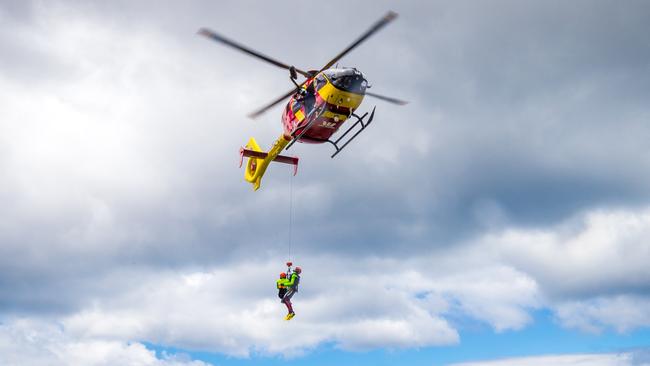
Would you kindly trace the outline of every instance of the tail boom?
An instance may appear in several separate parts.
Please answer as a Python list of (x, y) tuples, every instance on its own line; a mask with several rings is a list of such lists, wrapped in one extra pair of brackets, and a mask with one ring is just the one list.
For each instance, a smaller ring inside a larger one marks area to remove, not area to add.
[(254, 138), (250, 138), (248, 144), (244, 147), (240, 148), (240, 167), (242, 166), (244, 157), (248, 158), (245, 171), (245, 180), (253, 184), (253, 190), (259, 189), (262, 178), (270, 162), (275, 161), (281, 163), (289, 164), (294, 166), (294, 175), (297, 174), (297, 169), (299, 158), (280, 155), (279, 154), (290, 141), (282, 135), (278, 138), (269, 152), (265, 152), (260, 149)]

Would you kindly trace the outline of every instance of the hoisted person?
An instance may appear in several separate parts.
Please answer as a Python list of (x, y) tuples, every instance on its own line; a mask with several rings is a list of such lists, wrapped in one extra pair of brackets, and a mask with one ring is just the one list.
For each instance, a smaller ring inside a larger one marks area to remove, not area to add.
[[(300, 281), (301, 268), (296, 266), (292, 273), (291, 270), (291, 262), (288, 262), (287, 264), (289, 268), (287, 272), (289, 273), (289, 279), (285, 279), (282, 285), (285, 287), (286, 291), (282, 297), (281, 303), (284, 303), (287, 308), (288, 312), (287, 317), (286, 315), (285, 320), (290, 320), (296, 315), (292, 307), (291, 299), (298, 290), (298, 286)], [(282, 277), (278, 282), (278, 287), (282, 279)]]
[(282, 300), (287, 291), (286, 282), (288, 282), (286, 273), (282, 272), (281, 274), (280, 272), (280, 277), (276, 282), (276, 286), (278, 290), (278, 297)]

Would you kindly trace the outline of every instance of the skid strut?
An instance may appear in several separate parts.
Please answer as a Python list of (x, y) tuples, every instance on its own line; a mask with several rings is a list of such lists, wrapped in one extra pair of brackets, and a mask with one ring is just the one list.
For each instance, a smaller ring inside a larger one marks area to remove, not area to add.
[[(373, 109), (367, 122), (364, 124), (364, 119), (368, 114), (368, 112), (364, 113), (361, 117), (353, 113), (352, 116), (358, 120), (340, 136), (334, 141), (328, 139), (327, 142), (331, 143), (334, 147), (336, 149), (335, 153), (330, 157), (333, 158), (349, 144), (353, 140), (367, 127), (368, 127), (373, 120), (376, 106)], [(339, 144), (344, 137), (358, 125), (359, 123), (362, 127), (350, 138), (347, 141), (346, 140), (340, 148)]]

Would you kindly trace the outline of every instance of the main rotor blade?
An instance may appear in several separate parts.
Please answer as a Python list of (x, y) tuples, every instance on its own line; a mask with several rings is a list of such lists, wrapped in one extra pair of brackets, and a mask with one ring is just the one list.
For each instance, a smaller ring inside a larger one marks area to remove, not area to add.
[(385, 101), (399, 105), (403, 105), (408, 104), (408, 101), (405, 101), (390, 97), (368, 92), (366, 92), (365, 95), (368, 95)]
[[(215, 32), (206, 28), (201, 28), (197, 33), (207, 37), (248, 54), (252, 56), (256, 57), (281, 68), (287, 69), (288, 71), (292, 67), (269, 57), (265, 55), (240, 44), (215, 33)], [(299, 73), (308, 78), (311, 76), (308, 72), (296, 68), (295, 70)]]
[(322, 67), (320, 71), (326, 70), (336, 63), (336, 62), (361, 43), (384, 26), (397, 17), (397, 13), (390, 11), (378, 21), (367, 31), (359, 38), (344, 50), (336, 56), (324, 66)]
[(285, 94), (270, 103), (263, 107), (249, 114), (248, 117), (254, 119), (256, 118), (265, 112), (279, 103), (285, 100), (297, 91), (296, 90), (295, 88)]

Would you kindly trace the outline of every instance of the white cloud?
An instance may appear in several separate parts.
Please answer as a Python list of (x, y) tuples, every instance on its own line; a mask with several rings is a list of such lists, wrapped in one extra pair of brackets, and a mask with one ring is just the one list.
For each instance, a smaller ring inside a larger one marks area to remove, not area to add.
[[(281, 268), (281, 258), (264, 261), (254, 260), (198, 269), (113, 271), (93, 277), (93, 282), (101, 285), (102, 291), (94, 293), (93, 298), (71, 314), (59, 319), (69, 337), (80, 340), (100, 340), (121, 343), (145, 341), (192, 350), (202, 350), (243, 357), (253, 354), (296, 356), (327, 342), (347, 350), (424, 347), (459, 343), (458, 331), (446, 318), (451, 315), (476, 319), (491, 325), (497, 331), (522, 328), (532, 322), (529, 311), (545, 307), (555, 309), (558, 319), (566, 326), (589, 330), (611, 327), (623, 331), (649, 325), (648, 299), (639, 295), (587, 297), (575, 300), (549, 295), (556, 287), (543, 276), (557, 267), (553, 258), (561, 257), (566, 245), (577, 247), (585, 245), (579, 240), (591, 237), (590, 231), (602, 226), (613, 227), (608, 220), (593, 227), (593, 214), (587, 214), (579, 228), (568, 233), (558, 230), (545, 233), (507, 230), (502, 236), (494, 235), (455, 248), (436, 250), (424, 256), (402, 260), (375, 258), (346, 259), (336, 256), (300, 256), (300, 264), (304, 270), (301, 290), (295, 298), (297, 317), (289, 323), (281, 320), (285, 310), (274, 295), (274, 279)], [(619, 244), (612, 239), (593, 247), (584, 259), (576, 249), (569, 259), (591, 266), (588, 262), (604, 257), (634, 263), (640, 259), (612, 258), (611, 247)], [(521, 264), (523, 248), (545, 248), (549, 252), (531, 260), (539, 261), (528, 271)], [(630, 245), (626, 255), (643, 256), (643, 246)], [(582, 278), (590, 283), (596, 283), (609, 272), (594, 272), (592, 278)], [(630, 265), (631, 274), (644, 270)], [(290, 345), (283, 341), (287, 336), (293, 339)], [(604, 215), (612, 220), (620, 215)]]
[[(466, 271), (460, 271), (436, 278), (431, 278), (432, 286), (456, 300), (462, 313), (486, 322), (497, 331), (512, 329), (521, 329), (532, 321), (528, 312), (541, 306), (539, 290), (534, 279), (510, 267), (493, 265)], [(458, 263), (463, 267), (467, 265)]]
[(557, 305), (555, 309), (558, 318), (566, 327), (575, 328), (588, 332), (600, 332), (608, 328), (612, 328), (621, 333), (643, 327), (650, 327), (650, 300), (647, 296), (631, 295), (620, 295), (616, 296), (602, 297), (580, 301), (572, 301), (562, 302)]
[(504, 260), (528, 272), (548, 287), (549, 291), (556, 293), (566, 292), (574, 295), (595, 293), (617, 289), (625, 290), (646, 287), (650, 282), (650, 267), (646, 265), (650, 260), (650, 210), (646, 208), (638, 210), (596, 210), (587, 212), (569, 220), (564, 224), (545, 230), (530, 230), (512, 229), (485, 240), (492, 240), (502, 255)]
[[(296, 355), (325, 342), (331, 342), (344, 349), (396, 348), (421, 347), (454, 343), (458, 342), (458, 334), (439, 313), (445, 307), (435, 306), (431, 300), (419, 299), (410, 290), (396, 286), (392, 276), (369, 276), (359, 272), (357, 276), (339, 279), (324, 274), (331, 271), (342, 273), (344, 266), (305, 266), (301, 290), (295, 298), (296, 318), (287, 324), (282, 318), (286, 310), (274, 294), (274, 278), (278, 269), (271, 263), (250, 262), (244, 265), (215, 269), (205, 272), (177, 273), (159, 273), (155, 276), (132, 278), (140, 285), (96, 302), (94, 306), (62, 320), (68, 332), (79, 337), (143, 340), (190, 349), (197, 349), (223, 353), (236, 356), (246, 356), (251, 353)], [(293, 340), (290, 344), (284, 341), (288, 336)]]
[(629, 353), (622, 353), (620, 354), (586, 354), (564, 355), (555, 355), (537, 356), (513, 358), (497, 360), (460, 363), (452, 364), (448, 366), (551, 366), (549, 365), (558, 366), (639, 366), (648, 364), (640, 364), (633, 362), (633, 356)]
[(161, 358), (157, 358), (154, 352), (149, 350), (141, 343), (95, 338), (74, 338), (61, 326), (49, 321), (39, 321), (20, 319), (15, 319), (0, 325), (0, 364), (8, 366), (20, 366), (24, 365), (37, 366), (67, 366), (71, 365), (82, 366), (106, 366), (113, 365), (136, 366), (210, 366), (204, 362), (193, 360), (183, 354), (175, 355), (162, 354)]
[(650, 325), (650, 299), (646, 294), (650, 281), (650, 225), (650, 211), (646, 208), (638, 210), (598, 210), (587, 212), (551, 229), (537, 230), (509, 229), (500, 234), (486, 236), (481, 246), (497, 255), (499, 261), (509, 264), (536, 280), (544, 299), (545, 306), (555, 309), (559, 320), (568, 327), (591, 331), (601, 331), (607, 326), (622, 332)]
[[(568, 264), (579, 261), (583, 268), (602, 264), (602, 258), (625, 262), (610, 264), (631, 273), (642, 273), (646, 269), (632, 264), (642, 262), (645, 248), (643, 244), (624, 236), (628, 250), (615, 258), (611, 248), (619, 246), (620, 235), (609, 235), (607, 241), (592, 233), (605, 227), (614, 228), (622, 216), (636, 223), (646, 212), (606, 213), (599, 211), (571, 220), (571, 231), (564, 226), (545, 232), (507, 229), (503, 234), (495, 234), (452, 248), (434, 250), (417, 258), (394, 259), (299, 255), (300, 264), (304, 270), (301, 290), (295, 299), (297, 317), (289, 323), (281, 320), (285, 310), (274, 295), (274, 279), (282, 268), (278, 257), (264, 261), (254, 259), (216, 266), (170, 270), (140, 268), (121, 272), (115, 270), (93, 278), (93, 282), (101, 284), (102, 290), (70, 315), (59, 319), (69, 335), (78, 339), (98, 339), (114, 341), (145, 341), (192, 350), (202, 350), (243, 357), (253, 354), (296, 356), (327, 342), (346, 350), (425, 347), (453, 344), (460, 341), (457, 328), (446, 319), (457, 317), (475, 319), (490, 325), (496, 331), (521, 329), (532, 322), (530, 311), (542, 308), (552, 308), (564, 326), (590, 331), (608, 327), (626, 331), (649, 325), (648, 299), (641, 295), (608, 295), (608, 290), (594, 290), (598, 297), (563, 291), (563, 296), (553, 295), (559, 285), (549, 280), (558, 266), (556, 258), (565, 258)], [(583, 274), (582, 281), (599, 284), (610, 272), (594, 271), (589, 278)], [(621, 283), (609, 281), (607, 288), (622, 288), (628, 279), (620, 275)], [(526, 250), (545, 253), (533, 258), (526, 257)], [(600, 240), (599, 245), (590, 246), (586, 238)], [(644, 233), (643, 225), (639, 224), (638, 229), (625, 231)], [(523, 266), (522, 260), (534, 261), (535, 265)], [(293, 340), (290, 345), (282, 340), (290, 336)], [(571, 276), (571, 270), (563, 268), (565, 276)], [(563, 255), (569, 246), (571, 255)]]

